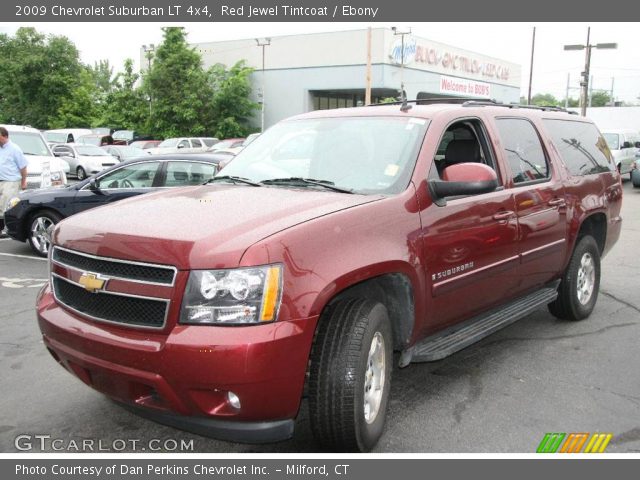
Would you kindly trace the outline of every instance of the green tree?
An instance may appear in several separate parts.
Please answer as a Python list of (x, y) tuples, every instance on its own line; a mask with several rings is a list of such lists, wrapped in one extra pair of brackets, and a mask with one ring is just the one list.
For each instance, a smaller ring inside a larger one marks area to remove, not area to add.
[(539, 106), (558, 106), (559, 104), (558, 100), (551, 94), (547, 93), (543, 94), (538, 94), (534, 95), (531, 99), (531, 104)]
[(149, 104), (141, 88), (136, 85), (140, 76), (133, 71), (133, 60), (127, 59), (124, 65), (124, 71), (117, 74), (114, 80), (111, 92), (107, 95), (104, 107), (99, 118), (100, 125), (134, 130), (146, 133), (146, 124), (149, 112)]
[(40, 128), (49, 128), (51, 122), (55, 120), (62, 105), (82, 82), (81, 75), (82, 68), (77, 48), (64, 36), (45, 36), (29, 26), (17, 29), (16, 36), (0, 35), (0, 76), (3, 80), (3, 87), (0, 96), (0, 122), (8, 123), (27, 124)]
[(78, 77), (78, 82), (69, 95), (63, 98), (56, 115), (50, 117), (49, 124), (50, 128), (79, 128), (93, 126), (96, 122), (96, 118), (100, 105), (97, 100), (98, 94), (98, 90), (94, 80), (94, 76), (89, 68), (82, 68)]
[(143, 92), (151, 98), (151, 111), (147, 129), (162, 137), (171, 137), (187, 135), (204, 135), (214, 131), (214, 117), (211, 106), (213, 95), (213, 90), (203, 69), (200, 55), (187, 44), (185, 31), (180, 27), (165, 27), (163, 42), (158, 46), (150, 69), (143, 81)]
[(610, 105), (611, 101), (611, 98), (608, 92), (604, 91), (593, 91), (591, 95), (591, 107), (601, 107)]
[(240, 61), (228, 70), (221, 64), (214, 65), (209, 71), (209, 80), (213, 93), (212, 104), (215, 126), (214, 136), (221, 138), (244, 137), (253, 130), (248, 127), (248, 121), (259, 107), (257, 103), (250, 100), (251, 89), (250, 76), (254, 69), (246, 66), (245, 61)]

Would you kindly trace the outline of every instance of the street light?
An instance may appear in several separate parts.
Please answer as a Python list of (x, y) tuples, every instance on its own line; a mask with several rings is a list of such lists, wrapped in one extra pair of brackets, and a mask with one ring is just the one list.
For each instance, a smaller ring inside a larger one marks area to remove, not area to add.
[(580, 101), (581, 105), (581, 115), (586, 117), (586, 112), (588, 100), (588, 93), (590, 66), (591, 52), (593, 48), (600, 49), (617, 49), (617, 43), (605, 43), (591, 44), (589, 43), (590, 35), (590, 27), (588, 27), (587, 40), (586, 45), (577, 44), (565, 45), (563, 50), (567, 51), (586, 50), (585, 57), (585, 70), (581, 73), (582, 77), (580, 84), (582, 88)]
[(400, 27), (392, 27), (392, 31), (394, 32), (394, 36), (401, 35), (401, 61), (400, 65), (401, 69), (400, 75), (401, 83), (401, 100), (404, 101), (406, 100), (406, 94), (404, 86), (403, 75), (403, 71), (405, 60), (405, 50), (404, 37), (411, 34), (411, 27), (398, 28)]
[(264, 132), (265, 120), (265, 47), (270, 45), (271, 41), (271, 38), (257, 38), (256, 40), (257, 46), (262, 47), (262, 66), (261, 81), (262, 85), (261, 98), (261, 132)]

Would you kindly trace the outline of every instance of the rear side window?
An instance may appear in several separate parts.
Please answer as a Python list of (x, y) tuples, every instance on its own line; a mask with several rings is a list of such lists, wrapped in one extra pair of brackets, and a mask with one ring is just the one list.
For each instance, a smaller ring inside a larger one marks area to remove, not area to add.
[(610, 153), (606, 142), (593, 124), (579, 121), (544, 119), (543, 121), (549, 132), (553, 142), (569, 171), (573, 176), (581, 176), (611, 171), (615, 168), (610, 160)]
[(545, 179), (549, 177), (548, 162), (537, 132), (532, 124), (525, 119), (511, 118), (496, 119), (497, 125), (512, 175), (512, 179), (515, 184)]

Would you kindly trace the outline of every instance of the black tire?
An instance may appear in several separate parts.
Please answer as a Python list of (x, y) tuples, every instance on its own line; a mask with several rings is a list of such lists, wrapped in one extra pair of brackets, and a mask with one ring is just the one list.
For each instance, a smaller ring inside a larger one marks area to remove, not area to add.
[(30, 215), (28, 224), (27, 225), (27, 237), (29, 245), (36, 254), (42, 257), (47, 257), (50, 246), (47, 235), (46, 230), (52, 227), (60, 221), (63, 217), (56, 212), (49, 210), (41, 210)]
[(84, 180), (87, 176), (86, 172), (82, 166), (78, 166), (80, 167), (77, 167), (76, 173), (78, 180)]
[(631, 178), (632, 184), (634, 188), (640, 188), (640, 174), (638, 173), (635, 174), (635, 176), (633, 172), (631, 174)]
[[(314, 436), (323, 448), (332, 451), (371, 451), (383, 433), (390, 387), (393, 344), (392, 331), (386, 308), (381, 304), (369, 300), (353, 298), (341, 301), (330, 307), (326, 313), (321, 317), (311, 355), (309, 386), (309, 405), (311, 425)], [(382, 354), (384, 361), (376, 362), (379, 369), (369, 368), (370, 352), (375, 346), (374, 357)], [(369, 402), (369, 419), (366, 419), (365, 392), (368, 386), (368, 398), (377, 400)], [(372, 389), (371, 382), (381, 387)]]
[[(549, 304), (549, 311), (557, 318), (576, 321), (587, 318), (592, 312), (595, 306), (598, 296), (600, 280), (600, 254), (598, 246), (594, 238), (588, 235), (579, 238), (571, 258), (558, 289), (558, 298), (553, 302)], [(591, 293), (587, 294), (587, 283), (592, 283)], [(587, 267), (591, 264), (593, 276), (591, 276), (591, 270)]]

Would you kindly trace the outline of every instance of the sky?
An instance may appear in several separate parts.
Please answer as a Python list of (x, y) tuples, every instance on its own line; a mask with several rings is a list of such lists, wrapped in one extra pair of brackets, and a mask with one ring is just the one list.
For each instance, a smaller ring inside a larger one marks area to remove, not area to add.
[[(593, 88), (610, 91), (613, 82), (615, 100), (640, 104), (640, 23), (506, 23), (421, 23), (405, 24), (377, 23), (304, 23), (298, 22), (276, 23), (181, 23), (188, 33), (188, 40), (193, 43), (201, 42), (356, 29), (371, 27), (410, 27), (416, 36), (516, 63), (521, 66), (521, 95), (526, 97), (529, 84), (529, 71), (533, 27), (536, 26), (536, 37), (532, 89), (533, 93), (551, 93), (558, 98), (565, 98), (567, 75), (570, 75), (570, 97), (579, 98), (579, 74), (584, 69), (585, 51), (563, 51), (563, 44), (586, 44), (587, 26), (591, 27), (590, 44), (618, 42), (617, 50), (593, 50), (591, 61), (591, 72), (593, 76)], [(106, 58), (117, 72), (121, 68), (126, 58), (132, 58), (138, 66), (140, 47), (144, 44), (159, 44), (162, 39), (161, 27), (169, 25), (156, 23), (40, 23), (32, 24), (0, 23), (0, 33), (12, 34), (21, 26), (33, 26), (41, 32), (67, 36), (74, 42), (80, 51), (82, 61), (89, 64)]]

